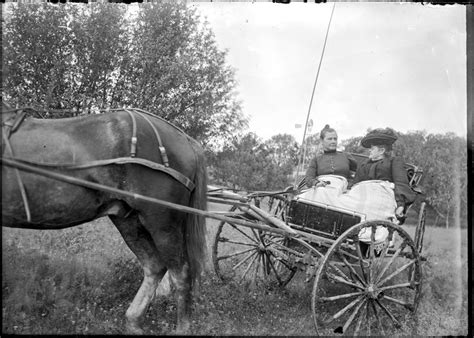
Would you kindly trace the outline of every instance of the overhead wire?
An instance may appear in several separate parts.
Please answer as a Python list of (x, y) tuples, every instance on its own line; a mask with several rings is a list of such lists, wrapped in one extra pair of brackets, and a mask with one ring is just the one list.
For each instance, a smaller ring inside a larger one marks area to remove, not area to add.
[[(305, 142), (307, 129), (311, 110), (315, 91), (323, 59), (326, 47), (329, 32), (334, 12), (336, 4), (335, 2), (332, 9), (331, 14), (327, 28), (325, 38), (321, 55), (313, 87), (310, 101), (305, 123), (303, 139), (301, 144), (303, 149), (305, 146)], [(295, 180), (295, 185), (297, 185), (298, 176), (300, 171), (301, 164), (305, 162), (303, 157), (304, 152), (302, 150), (298, 165)]]

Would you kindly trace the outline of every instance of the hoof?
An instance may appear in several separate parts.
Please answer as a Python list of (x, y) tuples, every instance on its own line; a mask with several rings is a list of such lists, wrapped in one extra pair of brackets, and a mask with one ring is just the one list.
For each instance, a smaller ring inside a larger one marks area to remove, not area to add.
[(142, 335), (144, 334), (144, 330), (136, 323), (131, 322), (127, 322), (126, 327), (126, 334), (131, 335)]

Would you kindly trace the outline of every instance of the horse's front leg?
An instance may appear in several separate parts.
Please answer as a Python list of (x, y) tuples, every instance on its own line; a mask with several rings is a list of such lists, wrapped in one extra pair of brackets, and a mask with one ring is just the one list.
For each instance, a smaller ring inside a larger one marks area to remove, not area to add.
[(110, 217), (129, 247), (135, 254), (142, 265), (144, 273), (144, 278), (140, 287), (130, 306), (126, 312), (127, 323), (126, 328), (127, 333), (134, 334), (144, 334), (140, 326), (140, 322), (144, 315), (149, 305), (153, 299), (158, 285), (166, 272), (166, 268), (160, 261), (158, 251), (152, 238), (139, 221), (137, 214), (132, 214), (129, 218), (125, 219), (112, 216)]
[(177, 302), (177, 323), (176, 334), (190, 334), (191, 320), (190, 322), (192, 303), (192, 279), (189, 272), (189, 266), (186, 262), (181, 269), (170, 269), (170, 271), (174, 286), (176, 288)]
[(159, 283), (166, 271), (165, 269), (158, 273), (152, 271), (144, 266), (144, 278), (140, 287), (132, 302), (126, 312), (127, 323), (126, 328), (128, 333), (133, 334), (143, 334), (140, 322), (154, 297), (156, 289)]

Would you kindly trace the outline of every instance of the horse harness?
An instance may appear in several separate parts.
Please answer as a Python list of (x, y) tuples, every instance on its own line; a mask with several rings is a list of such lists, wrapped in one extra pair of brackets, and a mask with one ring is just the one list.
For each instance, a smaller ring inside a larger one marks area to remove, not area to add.
[[(170, 167), (167, 154), (158, 131), (148, 116), (160, 119), (173, 127), (187, 136), (182, 130), (165, 120), (144, 110), (133, 108), (112, 109), (111, 111), (124, 111), (130, 116), (132, 124), (132, 135), (130, 143), (130, 156), (109, 159), (97, 160), (79, 164), (71, 163), (42, 163), (21, 159), (15, 158), (13, 152), (9, 139), (12, 134), (17, 130), (25, 119), (27, 109), (36, 110), (32, 108), (17, 108), (2, 113), (16, 113), (14, 118), (8, 118), (2, 122), (2, 158), (5, 151), (10, 152), (10, 159), (24, 164), (43, 167), (47, 167), (68, 170), (85, 169), (113, 164), (137, 164), (145, 166), (151, 169), (163, 172), (169, 175), (182, 184), (190, 191), (194, 190), (195, 184), (187, 177), (178, 171)], [(137, 135), (137, 127), (136, 116), (139, 116), (145, 120), (152, 129), (158, 144), (158, 148), (163, 164), (152, 161), (142, 158), (136, 157), (138, 140)], [(20, 176), (19, 170), (15, 168), (15, 173), (23, 201), (28, 222), (31, 222), (31, 214), (25, 188)]]

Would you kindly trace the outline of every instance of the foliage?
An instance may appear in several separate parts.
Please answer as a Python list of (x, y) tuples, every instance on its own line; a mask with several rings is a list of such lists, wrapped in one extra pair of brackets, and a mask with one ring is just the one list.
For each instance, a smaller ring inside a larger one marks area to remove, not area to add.
[(34, 105), (43, 108), (66, 108), (89, 112), (101, 109), (132, 106), (148, 110), (176, 124), (189, 134), (210, 147), (218, 140), (226, 140), (247, 125), (247, 119), (242, 116), (240, 102), (236, 99), (234, 72), (226, 63), (226, 53), (218, 49), (211, 28), (183, 1), (177, 3), (167, 2), (141, 3), (136, 13), (131, 13), (126, 5), (97, 3), (88, 6), (73, 4), (10, 5), (3, 25), (4, 59), (3, 96), (14, 105)]
[(348, 139), (342, 141), (341, 143), (344, 148), (345, 151), (347, 152), (359, 154), (367, 154), (367, 149), (363, 147), (360, 143), (363, 137), (361, 136), (357, 136), (359, 137), (352, 137)]
[(269, 152), (270, 157), (271, 156), (274, 163), (279, 166), (283, 166), (288, 165), (292, 166), (297, 165), (298, 161), (299, 146), (293, 136), (288, 134), (279, 134), (273, 136), (268, 140), (264, 143), (266, 148)]
[(235, 189), (258, 190), (264, 190), (281, 189), (289, 185), (289, 177), (294, 167), (296, 152), (295, 142), (290, 135), (277, 135), (265, 143), (255, 133), (249, 133), (239, 138), (235, 138), (231, 145), (224, 147), (224, 149), (216, 154), (212, 161), (212, 167), (213, 178), (217, 184), (230, 185)]

